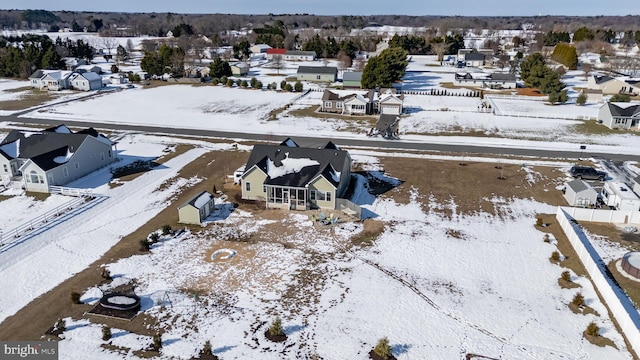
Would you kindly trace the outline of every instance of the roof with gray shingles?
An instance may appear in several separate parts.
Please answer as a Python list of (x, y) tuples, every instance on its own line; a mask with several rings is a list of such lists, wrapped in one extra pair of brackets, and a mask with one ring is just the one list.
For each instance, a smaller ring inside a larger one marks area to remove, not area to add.
[(299, 74), (303, 73), (304, 74), (322, 74), (337, 75), (338, 71), (336, 67), (328, 67), (314, 66), (299, 66), (297, 72)]
[(319, 164), (303, 167), (297, 172), (289, 173), (272, 179), (268, 176), (263, 184), (270, 185), (293, 187), (305, 187), (312, 180), (320, 175), (327, 179), (330, 183), (337, 187), (339, 183), (333, 175), (336, 175), (336, 171), (342, 171), (344, 163), (350, 158), (347, 152), (338, 148), (334, 143), (328, 142), (325, 146), (318, 148), (314, 148), (294, 146), (295, 142), (290, 142), (286, 146), (284, 142), (279, 145), (269, 145), (259, 144), (255, 145), (250, 155), (245, 168), (247, 171), (256, 166), (267, 175), (269, 171), (268, 168), (270, 165), (278, 167), (283, 166), (283, 160), (288, 158), (293, 159), (308, 159), (315, 160)]
[[(613, 117), (637, 117), (640, 113), (640, 104), (625, 106), (620, 106), (615, 103), (609, 102), (607, 104), (610, 112)], [(621, 105), (624, 104), (630, 104), (628, 103), (620, 103)]]
[(4, 147), (8, 149), (13, 147), (14, 152), (17, 156), (15, 157), (7, 151), (0, 150), (0, 154), (9, 159), (19, 158), (20, 159), (30, 159), (45, 171), (61, 164), (53, 160), (59, 156), (65, 156), (67, 152), (74, 153), (88, 137), (93, 137), (102, 141), (106, 138), (91, 127), (74, 133), (68, 129), (64, 124), (37, 132), (28, 132), (16, 130), (11, 131), (0, 144), (0, 148)]
[(362, 78), (362, 72), (344, 72), (343, 77), (343, 81), (355, 81), (360, 82)]
[(592, 189), (590, 185), (589, 185), (584, 181), (579, 179), (575, 179), (567, 183), (567, 186), (571, 188), (575, 193), (577, 193), (590, 189)]

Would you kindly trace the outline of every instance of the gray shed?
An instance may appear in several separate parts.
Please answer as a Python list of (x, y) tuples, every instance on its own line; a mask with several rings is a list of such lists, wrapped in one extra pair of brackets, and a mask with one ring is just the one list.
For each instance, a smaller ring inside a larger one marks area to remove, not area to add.
[(587, 207), (596, 204), (598, 193), (595, 189), (592, 188), (589, 184), (582, 180), (578, 179), (566, 183), (564, 190), (563, 190), (565, 199), (566, 199), (570, 206), (576, 206)]

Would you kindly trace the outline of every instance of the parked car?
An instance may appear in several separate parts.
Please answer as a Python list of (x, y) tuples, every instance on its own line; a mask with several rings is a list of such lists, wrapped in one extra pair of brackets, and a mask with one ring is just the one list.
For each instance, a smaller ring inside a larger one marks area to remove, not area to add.
[(607, 175), (605, 172), (599, 171), (591, 167), (583, 166), (572, 166), (570, 170), (570, 174), (575, 178), (579, 179), (594, 180), (604, 181), (606, 179)]

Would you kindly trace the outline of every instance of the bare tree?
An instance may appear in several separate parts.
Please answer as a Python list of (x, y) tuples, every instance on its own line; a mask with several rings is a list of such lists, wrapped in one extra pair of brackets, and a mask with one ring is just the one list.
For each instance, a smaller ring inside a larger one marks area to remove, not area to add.
[(126, 47), (125, 47), (128, 53), (130, 54), (135, 51), (135, 49), (133, 43), (131, 39), (128, 39), (126, 43)]
[(344, 71), (350, 67), (351, 67), (352, 63), (352, 59), (345, 52), (341, 50), (338, 54), (337, 56), (339, 69), (342, 71)]
[(106, 37), (102, 37), (100, 41), (100, 44), (107, 50), (109, 57), (109, 58), (104, 57), (106, 58), (108, 63), (108, 59), (112, 57), (112, 50), (114, 49), (118, 46), (118, 42), (115, 38), (108, 36)]
[(356, 59), (354, 66), (354, 69), (357, 71), (363, 71), (363, 70), (365, 66), (365, 61), (362, 59)]
[(432, 51), (437, 55), (437, 59), (440, 63), (441, 66), (442, 64), (444, 59), (444, 55), (448, 46), (448, 45), (445, 41), (441, 42), (432, 43), (431, 46)]
[(279, 74), (280, 69), (284, 68), (283, 67), (283, 60), (282, 55), (276, 54), (278, 55), (274, 55), (272, 59), (272, 67), (276, 69), (277, 69), (277, 74)]
[(585, 81), (588, 80), (589, 74), (592, 70), (592, 65), (589, 63), (583, 63), (581, 66), (584, 73)]

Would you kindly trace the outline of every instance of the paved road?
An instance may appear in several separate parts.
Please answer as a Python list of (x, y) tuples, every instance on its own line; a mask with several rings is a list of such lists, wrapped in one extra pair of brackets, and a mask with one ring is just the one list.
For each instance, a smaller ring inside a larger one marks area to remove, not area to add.
[[(615, 161), (636, 161), (640, 159), (637, 155), (602, 153), (592, 153), (587, 150), (580, 152), (578, 143), (576, 146), (576, 151), (544, 150), (528, 148), (494, 147), (484, 145), (452, 144), (387, 140), (381, 139), (367, 139), (335, 138), (330, 140), (340, 146), (365, 147), (379, 148), (383, 149), (430, 151), (471, 155), (476, 154), (484, 154), (502, 156), (510, 155), (539, 158), (561, 158), (576, 159), (580, 157), (598, 157)], [(156, 126), (118, 124), (64, 120), (37, 119), (10, 115), (8, 116), (0, 116), (0, 121), (9, 121), (17, 123), (51, 126), (64, 124), (82, 127), (93, 127), (123, 131), (157, 133), (176, 135), (211, 137), (265, 141), (276, 141), (284, 139), (287, 135), (279, 134), (248, 133), (192, 129), (171, 128)], [(321, 143), (328, 141), (327, 137), (319, 138), (312, 136), (302, 136), (298, 134), (288, 135), (302, 142)]]

